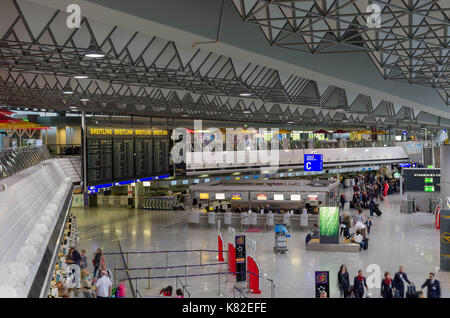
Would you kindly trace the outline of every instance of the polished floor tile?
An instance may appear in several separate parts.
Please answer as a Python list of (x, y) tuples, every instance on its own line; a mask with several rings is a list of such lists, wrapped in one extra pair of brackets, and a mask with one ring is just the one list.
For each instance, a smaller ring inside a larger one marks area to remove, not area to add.
[[(176, 211), (149, 211), (120, 208), (95, 208), (72, 208), (73, 212), (78, 216), (79, 232), (78, 249), (86, 249), (91, 258), (96, 248), (102, 248), (106, 252), (114, 252), (119, 254), (105, 256), (108, 267), (113, 273), (115, 268), (117, 280), (131, 278), (128, 297), (134, 296), (130, 289), (137, 290), (143, 296), (156, 296), (161, 288), (168, 285), (187, 284), (192, 297), (214, 297), (240, 295), (234, 288), (236, 282), (232, 275), (216, 275), (215, 273), (227, 271), (226, 265), (194, 266), (184, 267), (184, 265), (195, 265), (217, 263), (217, 254), (205, 252), (176, 252), (165, 253), (165, 251), (182, 250), (217, 249), (217, 227), (194, 227), (187, 225), (187, 213)], [(339, 297), (337, 282), (337, 272), (341, 264), (346, 263), (352, 279), (360, 268), (368, 275), (366, 271), (368, 264), (379, 264), (382, 273), (389, 271), (393, 274), (400, 264), (404, 265), (410, 280), (418, 286), (424, 282), (430, 272), (435, 272), (437, 277), (441, 282), (443, 297), (450, 297), (450, 272), (439, 272), (439, 232), (433, 228), (434, 217), (430, 214), (421, 213), (409, 214), (400, 213), (400, 196), (392, 195), (379, 204), (383, 214), (380, 218), (374, 215), (368, 250), (357, 253), (306, 251), (304, 241), (306, 232), (294, 231), (288, 242), (289, 253), (285, 255), (277, 255), (273, 254), (274, 232), (246, 233), (246, 238), (256, 240), (256, 258), (262, 272), (275, 283), (275, 297), (314, 297), (314, 271), (330, 270), (330, 297)], [(151, 289), (147, 289), (149, 281), (143, 278), (148, 277), (148, 269), (123, 271), (128, 258), (129, 268), (140, 268), (181, 265), (179, 268), (151, 270), (150, 277), (154, 277), (150, 282)], [(271, 297), (271, 285), (269, 280), (262, 279), (262, 296)], [(161, 251), (161, 253), (139, 254), (125, 253), (136, 251)], [(379, 288), (369, 290), (370, 297), (379, 297)], [(223, 239), (227, 241), (227, 229), (221, 228)], [(177, 276), (186, 275), (207, 275), (176, 279)], [(354, 214), (347, 206), (345, 211)]]

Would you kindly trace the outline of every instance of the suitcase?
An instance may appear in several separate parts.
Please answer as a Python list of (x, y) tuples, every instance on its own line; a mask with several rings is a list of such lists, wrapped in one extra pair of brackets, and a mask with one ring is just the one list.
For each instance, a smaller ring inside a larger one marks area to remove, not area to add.
[(374, 212), (377, 216), (381, 216), (382, 214), (381, 210), (378, 208), (377, 207), (374, 211)]
[(350, 201), (350, 208), (353, 209), (354, 209), (355, 205), (354, 207), (354, 202), (352, 201)]
[(406, 294), (406, 298), (418, 298), (417, 292), (415, 286), (413, 285), (409, 285), (407, 288)]
[(363, 239), (365, 243), (364, 244), (364, 250), (367, 250), (368, 248), (369, 239), (367, 238), (365, 238)]

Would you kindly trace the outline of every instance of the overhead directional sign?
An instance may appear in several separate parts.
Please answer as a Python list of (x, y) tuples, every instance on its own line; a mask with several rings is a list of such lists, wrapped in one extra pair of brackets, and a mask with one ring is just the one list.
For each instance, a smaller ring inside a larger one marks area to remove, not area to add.
[(322, 171), (323, 169), (323, 155), (321, 154), (305, 154), (304, 157), (304, 171)]

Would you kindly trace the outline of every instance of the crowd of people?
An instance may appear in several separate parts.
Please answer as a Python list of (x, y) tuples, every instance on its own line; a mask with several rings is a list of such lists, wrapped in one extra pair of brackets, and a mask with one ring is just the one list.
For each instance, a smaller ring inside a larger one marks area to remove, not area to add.
[[(373, 173), (366, 175), (360, 175), (354, 178), (353, 194), (352, 199), (350, 202), (350, 207), (357, 210), (361, 209), (369, 209), (371, 217), (376, 210), (377, 202), (387, 196), (387, 195), (399, 193), (400, 188), (399, 180), (393, 177), (377, 175)], [(341, 208), (344, 209), (347, 200), (343, 194), (340, 199)]]
[[(441, 296), (440, 282), (435, 277), (435, 273), (429, 273), (429, 278), (421, 285), (421, 289), (417, 292), (413, 283), (408, 278), (403, 266), (399, 266), (399, 270), (394, 274), (394, 278), (392, 279), (390, 272), (385, 272), (384, 277), (381, 282), (380, 291), (380, 296), (383, 298), (406, 298), (425, 298), (422, 288), (427, 288), (427, 298), (440, 298)], [(347, 298), (363, 298), (368, 289), (367, 282), (362, 270), (359, 270), (353, 280), (353, 284), (350, 283), (350, 276), (345, 264), (342, 264), (338, 273), (338, 285), (342, 297)]]
[[(83, 289), (85, 292), (85, 297), (89, 297), (93, 296), (99, 298), (108, 298), (112, 297), (117, 298), (122, 298), (126, 297), (126, 286), (123, 280), (120, 281), (116, 288), (113, 288), (111, 273), (107, 269), (101, 248), (97, 249), (92, 260), (93, 270), (93, 278), (91, 279), (88, 267), (87, 255), (85, 250), (81, 250), (81, 254), (73, 246), (69, 248), (69, 252), (66, 258), (66, 263), (69, 265), (72, 272), (71, 278), (73, 281), (73, 289)], [(62, 284), (59, 284), (59, 288), (63, 289)], [(68, 294), (67, 290), (64, 294)]]

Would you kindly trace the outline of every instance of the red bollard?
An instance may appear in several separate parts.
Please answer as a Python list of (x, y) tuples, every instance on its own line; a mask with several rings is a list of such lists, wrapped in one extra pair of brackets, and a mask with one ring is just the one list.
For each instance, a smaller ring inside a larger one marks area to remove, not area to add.
[(218, 260), (219, 262), (223, 262), (224, 261), (223, 252), (223, 241), (221, 236), (219, 233), (218, 238)]
[(233, 275), (236, 275), (236, 261), (235, 248), (233, 244), (229, 242), (228, 247), (228, 267), (230, 272), (233, 272)]
[(256, 294), (261, 294), (260, 285), (260, 277), (259, 267), (256, 262), (256, 261), (253, 257), (249, 257), (249, 265), (248, 269), (249, 273), (249, 289), (251, 293)]

